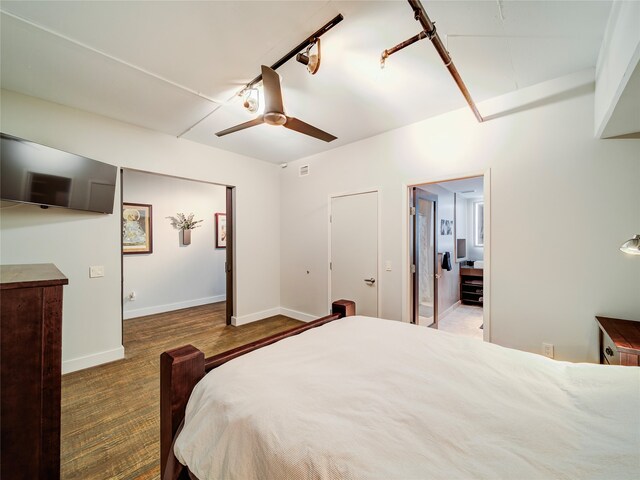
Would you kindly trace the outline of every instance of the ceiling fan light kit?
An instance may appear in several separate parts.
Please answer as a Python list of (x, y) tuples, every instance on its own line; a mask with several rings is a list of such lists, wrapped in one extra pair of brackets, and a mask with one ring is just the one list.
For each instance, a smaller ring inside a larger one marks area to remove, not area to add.
[(407, 0), (414, 13), (414, 19), (421, 24), (423, 31), (403, 42), (389, 49), (383, 51), (380, 60), (381, 68), (384, 68), (387, 58), (394, 53), (424, 38), (428, 38), (432, 43), (457, 85), (475, 116), (478, 122), (483, 122), (484, 120), (480, 113), (465, 84), (456, 68), (450, 55), (436, 30), (435, 24), (428, 16), (424, 7), (419, 0)]
[(264, 95), (265, 113), (254, 119), (216, 133), (216, 136), (221, 137), (242, 130), (265, 123), (270, 125), (279, 126), (283, 126), (288, 129), (328, 142), (334, 141), (337, 137), (321, 130), (296, 118), (286, 116), (284, 109), (279, 75), (270, 67), (262, 65), (262, 78), (264, 89)]

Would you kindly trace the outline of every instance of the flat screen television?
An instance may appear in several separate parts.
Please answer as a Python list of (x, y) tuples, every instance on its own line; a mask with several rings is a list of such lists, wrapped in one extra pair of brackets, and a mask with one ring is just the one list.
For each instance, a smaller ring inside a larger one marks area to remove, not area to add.
[(52, 206), (104, 213), (113, 213), (117, 172), (115, 166), (52, 148), (9, 135), (0, 132), (0, 198), (4, 200), (34, 204), (46, 207)]

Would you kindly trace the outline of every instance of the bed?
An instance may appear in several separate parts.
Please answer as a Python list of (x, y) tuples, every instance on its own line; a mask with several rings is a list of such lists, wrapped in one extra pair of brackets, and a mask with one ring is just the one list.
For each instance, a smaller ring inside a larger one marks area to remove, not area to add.
[(336, 313), (288, 332), (205, 360), (203, 353), (189, 346), (162, 355), (162, 480), (178, 478), (217, 479), (334, 479), (503, 478), (517, 479), (570, 478), (637, 478), (640, 467), (640, 368), (567, 363), (410, 324), (353, 315), (352, 301), (334, 306)]

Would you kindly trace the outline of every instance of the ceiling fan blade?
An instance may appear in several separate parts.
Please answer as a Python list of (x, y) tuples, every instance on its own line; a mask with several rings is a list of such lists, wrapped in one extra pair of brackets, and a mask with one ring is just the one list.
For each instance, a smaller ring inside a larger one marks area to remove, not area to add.
[(279, 75), (274, 70), (262, 64), (261, 68), (262, 70), (262, 79), (264, 88), (265, 106), (265, 113), (275, 112), (284, 114), (284, 110)]
[(244, 123), (237, 125), (216, 133), (216, 136), (220, 137), (232, 133), (254, 126), (264, 123), (263, 117), (259, 115), (259, 117)]
[(283, 126), (289, 129), (308, 135), (326, 142), (330, 142), (338, 138), (313, 126), (293, 117), (287, 117), (287, 121)]

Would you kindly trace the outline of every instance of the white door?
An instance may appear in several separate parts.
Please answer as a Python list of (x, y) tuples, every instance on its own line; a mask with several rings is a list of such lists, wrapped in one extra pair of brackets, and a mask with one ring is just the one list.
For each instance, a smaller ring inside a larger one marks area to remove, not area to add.
[(355, 301), (357, 314), (378, 317), (378, 203), (377, 192), (364, 193), (331, 198), (331, 233), (330, 240), (331, 244), (330, 301), (345, 299)]

